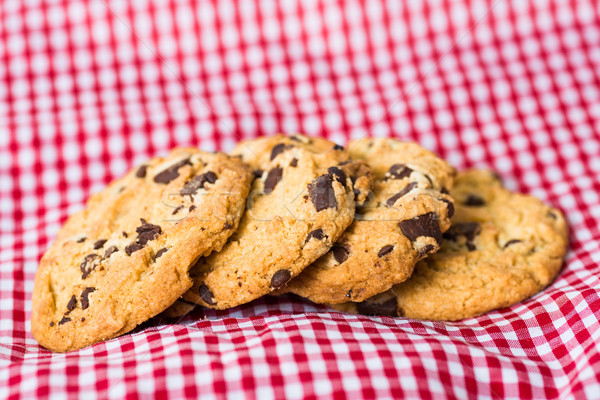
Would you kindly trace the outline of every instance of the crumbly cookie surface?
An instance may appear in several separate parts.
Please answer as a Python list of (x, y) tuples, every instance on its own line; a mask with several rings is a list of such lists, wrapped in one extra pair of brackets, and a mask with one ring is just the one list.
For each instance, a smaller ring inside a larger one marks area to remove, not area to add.
[(387, 312), (395, 305), (389, 299), (390, 294), (396, 297), (396, 314), (417, 319), (448, 320), (458, 320), (477, 316), (492, 310), (510, 306), (534, 295), (551, 283), (561, 268), (568, 244), (567, 224), (561, 212), (528, 195), (513, 193), (507, 190), (492, 172), (478, 170), (471, 170), (458, 175), (452, 194), (456, 202), (456, 212), (451, 229), (445, 235), (445, 241), (440, 251), (417, 264), (413, 276), (405, 282), (397, 285), (375, 302), (368, 300), (362, 303), (349, 303), (341, 306), (345, 311), (377, 314), (378, 310), (370, 310), (371, 306), (387, 302)]
[(184, 299), (212, 308), (223, 309), (246, 303), (283, 286), (310, 264), (326, 252), (353, 220), (355, 209), (355, 197), (364, 200), (370, 185), (370, 169), (363, 163), (350, 161), (347, 151), (327, 140), (299, 135), (289, 136), (278, 135), (240, 143), (232, 153), (240, 155), (255, 171), (255, 180), (239, 228), (220, 252), (201, 259), (190, 272), (195, 286), (184, 295)]
[(455, 172), (453, 168), (434, 154), (414, 143), (401, 142), (394, 139), (364, 139), (350, 143), (348, 147), (352, 158), (366, 161), (373, 169), (373, 188), (368, 200), (357, 211), (354, 221), (328, 253), (307, 268), (279, 292), (291, 292), (319, 303), (341, 303), (349, 301), (361, 301), (389, 289), (395, 284), (405, 281), (411, 274), (416, 263), (428, 254), (435, 253), (441, 245), (442, 235), (449, 227), (454, 208), (452, 198), (444, 192), (452, 188)]
[(206, 153), (189, 147), (172, 150), (167, 157), (154, 159), (130, 172), (90, 198), (85, 209), (71, 216), (59, 232), (55, 241), (42, 257), (36, 276), (32, 300), (32, 333), (41, 345), (55, 351), (68, 351), (121, 335), (170, 306), (192, 285), (188, 271), (198, 258), (220, 249), (237, 227), (252, 180), (251, 170), (239, 159), (220, 153)]

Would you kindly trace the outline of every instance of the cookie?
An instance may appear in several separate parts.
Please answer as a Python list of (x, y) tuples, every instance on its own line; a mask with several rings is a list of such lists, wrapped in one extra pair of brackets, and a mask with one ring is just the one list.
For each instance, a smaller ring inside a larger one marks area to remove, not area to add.
[(90, 198), (85, 209), (71, 216), (59, 232), (55, 241), (42, 257), (35, 279), (32, 301), (32, 333), (40, 344), (52, 350), (61, 352), (76, 349), (123, 334), (170, 306), (192, 285), (188, 271), (198, 258), (221, 248), (238, 225), (252, 180), (252, 172), (241, 160), (221, 153), (206, 153), (190, 148), (175, 149), (165, 158), (156, 158), (130, 172)]
[(195, 286), (184, 295), (185, 299), (211, 308), (224, 309), (246, 303), (283, 286), (310, 264), (326, 252), (353, 220), (355, 209), (355, 198), (365, 199), (370, 185), (370, 169), (362, 162), (351, 162), (345, 149), (327, 140), (296, 135), (289, 137), (278, 135), (240, 143), (232, 153), (242, 155), (243, 160), (253, 168), (256, 176), (239, 228), (220, 252), (200, 260), (190, 272)]
[(487, 171), (474, 170), (460, 173), (451, 192), (456, 201), (456, 212), (451, 229), (445, 235), (445, 241), (440, 251), (417, 264), (413, 276), (405, 282), (394, 286), (391, 290), (375, 299), (359, 303), (348, 303), (337, 307), (346, 311), (373, 314), (387, 313), (419, 319), (446, 320), (458, 320), (477, 316), (495, 309), (511, 306), (536, 294), (552, 282), (560, 270), (568, 244), (567, 224), (561, 212), (528, 195), (512, 193), (503, 187), (497, 176)]
[(435, 253), (441, 245), (442, 235), (449, 227), (454, 208), (452, 197), (443, 193), (452, 187), (455, 173), (455, 169), (433, 154), (414, 143), (401, 142), (394, 139), (365, 139), (351, 143), (348, 147), (352, 158), (364, 160), (373, 168), (373, 189), (368, 201), (357, 210), (354, 221), (328, 253), (307, 268), (278, 293), (290, 292), (307, 298), (318, 303), (341, 303), (349, 301), (361, 301), (389, 289), (395, 284), (405, 281), (412, 273), (416, 263), (429, 254)]

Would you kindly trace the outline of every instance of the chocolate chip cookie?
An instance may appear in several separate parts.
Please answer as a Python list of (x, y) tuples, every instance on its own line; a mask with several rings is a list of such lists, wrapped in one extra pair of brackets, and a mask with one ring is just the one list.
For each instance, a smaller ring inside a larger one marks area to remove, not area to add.
[(76, 349), (126, 333), (142, 322), (166, 309), (193, 285), (187, 272), (198, 258), (220, 249), (237, 227), (252, 180), (252, 172), (241, 160), (221, 153), (211, 154), (189, 148), (175, 149), (166, 158), (156, 158), (130, 172), (90, 198), (85, 209), (71, 216), (59, 232), (55, 241), (42, 257), (35, 279), (32, 302), (32, 333), (40, 344), (52, 350), (61, 352)]
[(445, 193), (452, 187), (455, 173), (455, 169), (433, 154), (414, 143), (401, 142), (393, 139), (364, 139), (351, 143), (348, 147), (352, 158), (366, 161), (373, 169), (373, 187), (372, 192), (365, 204), (356, 211), (355, 220), (333, 246), (329, 252), (307, 268), (278, 293), (291, 292), (319, 303), (341, 303), (349, 301), (361, 301), (389, 289), (395, 284), (405, 281), (411, 274), (416, 263), (429, 254), (435, 253), (441, 245), (442, 235), (450, 226), (450, 219), (454, 211), (452, 198)]
[(370, 184), (370, 170), (364, 162), (350, 162), (348, 153), (342, 147), (324, 139), (296, 135), (289, 137), (278, 135), (240, 143), (232, 153), (242, 155), (243, 160), (253, 168), (256, 176), (239, 228), (220, 252), (200, 260), (190, 272), (195, 283), (192, 289), (185, 294), (184, 298), (207, 307), (223, 309), (246, 303), (283, 286), (310, 264), (326, 252), (352, 222), (355, 211), (355, 198), (365, 200)]
[(451, 192), (456, 201), (456, 212), (451, 229), (444, 235), (445, 241), (440, 251), (417, 264), (414, 274), (406, 282), (396, 285), (387, 293), (361, 303), (347, 303), (335, 307), (345, 311), (379, 315), (396, 315), (419, 319), (448, 320), (458, 320), (477, 316), (492, 310), (513, 305), (537, 293), (551, 283), (561, 268), (568, 243), (566, 222), (561, 212), (528, 195), (512, 193), (503, 187), (497, 176), (487, 171), (474, 170), (460, 173)]

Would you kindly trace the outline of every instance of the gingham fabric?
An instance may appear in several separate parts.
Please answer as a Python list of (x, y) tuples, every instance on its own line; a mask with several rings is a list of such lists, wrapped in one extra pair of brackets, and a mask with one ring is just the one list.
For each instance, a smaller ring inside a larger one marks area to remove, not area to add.
[[(42, 397), (83, 399), (160, 398), (376, 398), (600, 398), (600, 133), (600, 17), (597, 2), (495, 1), (294, 1), (136, 2), (132, 1), (2, 1), (0, 9), (0, 399)], [(81, 208), (87, 197), (144, 160), (179, 145), (194, 145), (207, 150), (230, 150), (240, 138), (296, 131), (327, 137), (339, 143), (364, 136), (390, 136), (417, 141), (459, 167), (488, 167), (496, 169), (510, 188), (533, 194), (566, 212), (571, 231), (570, 249), (563, 271), (549, 288), (523, 303), (476, 318), (450, 323), (346, 315), (293, 297), (267, 298), (224, 312), (198, 310), (179, 322), (151, 321), (122, 337), (68, 354), (54, 354), (38, 346), (30, 331), (31, 294), (37, 263), (67, 215)]]

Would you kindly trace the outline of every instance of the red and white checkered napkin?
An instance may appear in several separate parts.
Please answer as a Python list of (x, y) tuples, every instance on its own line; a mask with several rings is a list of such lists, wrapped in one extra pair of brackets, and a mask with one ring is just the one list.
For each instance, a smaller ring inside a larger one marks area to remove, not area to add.
[[(541, 398), (600, 397), (600, 135), (600, 17), (597, 2), (535, 2), (502, 0), (465, 2), (335, 1), (235, 2), (14, 1), (0, 3), (0, 398), (45, 396), (77, 398), (248, 397), (261, 399), (290, 397), (411, 398), (422, 397)], [(280, 131), (322, 135), (342, 144), (360, 136), (393, 136), (422, 143), (460, 168), (485, 166), (496, 169), (511, 188), (535, 195), (566, 212), (571, 230), (571, 246), (563, 272), (547, 290), (519, 305), (460, 322), (445, 323), (345, 315), (290, 297), (266, 298), (226, 312), (198, 311), (177, 324), (148, 323), (131, 334), (69, 354), (53, 354), (39, 347), (30, 333), (30, 298), (38, 260), (68, 214), (81, 208), (86, 198), (142, 160), (182, 144), (229, 151), (237, 140)]]

